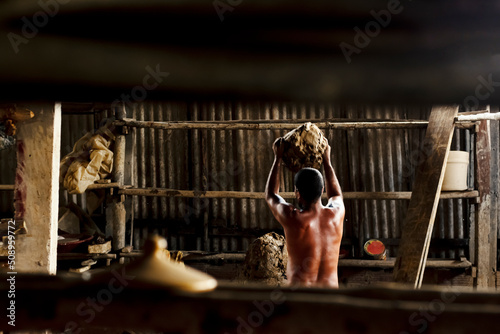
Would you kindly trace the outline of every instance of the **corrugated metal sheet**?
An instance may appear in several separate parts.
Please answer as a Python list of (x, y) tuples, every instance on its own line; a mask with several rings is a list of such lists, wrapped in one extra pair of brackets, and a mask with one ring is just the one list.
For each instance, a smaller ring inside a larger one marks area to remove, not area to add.
[[(95, 119), (93, 114), (63, 114), (61, 121), (61, 159), (73, 150), (74, 144), (83, 136), (87, 133), (94, 130)], [(82, 208), (86, 208), (86, 194), (78, 195), (70, 195), (61, 184), (59, 194), (60, 198), (59, 199), (60, 207), (64, 207), (71, 201), (77, 204)]]
[[(256, 191), (263, 191), (273, 158), (271, 144), (276, 137), (284, 135), (287, 131), (267, 130), (244, 130), (224, 131), (202, 130), (161, 130), (132, 128), (127, 140), (127, 149), (131, 159), (128, 183), (138, 187), (154, 187), (178, 189)], [(196, 199), (141, 197), (135, 196), (129, 199), (134, 219), (134, 246), (139, 249), (148, 233), (157, 233), (167, 236), (170, 249), (195, 249), (220, 252), (246, 250), (256, 233), (280, 229), (264, 201), (252, 199)], [(414, 178), (414, 169), (420, 162), (424, 130), (325, 130), (332, 148), (334, 167), (344, 191), (410, 191)], [(328, 118), (377, 119), (429, 119), (430, 108), (343, 106), (316, 104), (220, 102), (151, 102), (131, 105), (127, 109), (127, 116), (142, 120), (169, 121), (195, 120), (288, 119), (308, 119), (312, 121)], [(388, 242), (390, 255), (394, 255), (409, 201), (383, 200), (346, 200), (345, 242), (353, 244), (354, 256), (361, 256), (362, 243), (371, 238), (380, 238)], [(470, 200), (442, 200), (435, 223), (433, 238), (449, 240), (467, 240), (471, 235)], [(97, 114), (62, 115), (61, 157), (70, 152), (75, 142), (88, 131), (92, 131), (104, 118), (112, 116), (108, 110)], [(0, 184), (14, 184), (15, 149), (0, 151)], [(456, 130), (451, 149), (472, 151), (474, 147), (469, 130)], [(6, 216), (12, 213), (12, 192), (0, 191), (0, 212)], [(435, 250), (429, 254), (433, 257), (454, 257), (467, 254), (468, 248), (463, 246), (446, 251)], [(69, 195), (61, 189), (59, 205), (64, 206), (70, 199), (85, 208), (85, 195)], [(285, 169), (282, 175), (282, 191), (293, 191), (293, 175)], [(498, 174), (498, 148), (492, 146), (493, 172)], [(499, 122), (492, 122), (492, 131), (498, 140)], [(474, 185), (473, 174), (471, 170), (469, 184)], [(498, 185), (493, 199), (498, 203)]]
[[(0, 150), (0, 184), (5, 185), (13, 185), (15, 181), (16, 159), (16, 150), (15, 146), (4, 150)], [(1, 217), (13, 217), (13, 210), (14, 212), (13, 203), (13, 191), (0, 191), (0, 211)]]
[[(224, 131), (202, 130), (165, 130), (137, 129), (137, 175), (134, 185), (141, 187), (162, 187), (178, 189), (254, 191), (263, 191), (273, 157), (271, 145), (276, 137), (284, 135), (287, 131), (265, 130), (244, 130)], [(171, 248), (203, 249), (213, 251), (244, 251), (253, 238), (250, 232), (258, 230), (265, 231), (280, 228), (263, 200), (250, 199), (167, 199), (138, 197), (133, 212), (142, 223), (135, 228), (136, 246), (140, 246), (144, 235), (153, 231), (168, 235)], [(409, 191), (413, 182), (415, 168), (420, 162), (424, 130), (327, 130), (326, 134), (333, 148), (333, 163), (344, 191)], [(364, 119), (428, 119), (431, 108), (416, 108), (355, 106), (345, 107), (316, 104), (256, 103), (150, 103), (138, 104), (128, 110), (128, 116), (143, 120), (176, 120), (305, 119), (343, 118)], [(408, 201), (382, 200), (347, 200), (345, 239), (351, 242), (357, 257), (363, 243), (370, 238), (380, 238), (394, 244), (400, 236)], [(469, 235), (468, 200), (446, 200), (441, 203), (435, 226), (434, 239), (467, 239)], [(453, 144), (453, 149), (471, 150), (468, 131), (458, 129)], [(282, 191), (293, 191), (293, 174), (285, 170), (282, 177)], [(454, 257), (468, 251), (463, 247), (457, 251), (437, 252), (430, 254), (436, 257)], [(203, 235), (208, 235), (208, 243), (204, 243)], [(394, 255), (394, 247), (389, 247), (390, 255)]]

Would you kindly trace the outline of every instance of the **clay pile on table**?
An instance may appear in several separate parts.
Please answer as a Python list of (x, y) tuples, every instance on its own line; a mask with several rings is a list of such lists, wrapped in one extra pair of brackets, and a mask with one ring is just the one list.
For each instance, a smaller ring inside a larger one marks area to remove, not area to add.
[(243, 279), (251, 281), (256, 281), (271, 285), (276, 285), (283, 284), (286, 280), (286, 271), (288, 259), (288, 254), (284, 237), (274, 232), (272, 232), (258, 238), (251, 243), (247, 252), (243, 266)]
[(283, 138), (282, 145), (284, 145), (283, 162), (292, 172), (296, 172), (305, 167), (320, 168), (322, 163), (322, 156), (328, 144), (327, 139), (319, 128), (315, 125), (309, 122), (308, 122), (293, 130), (286, 134)]

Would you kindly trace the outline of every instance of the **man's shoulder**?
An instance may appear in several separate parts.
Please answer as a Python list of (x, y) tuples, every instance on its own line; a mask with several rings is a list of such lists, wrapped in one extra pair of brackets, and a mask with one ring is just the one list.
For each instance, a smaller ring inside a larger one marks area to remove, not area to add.
[(331, 212), (337, 212), (345, 209), (343, 202), (339, 201), (330, 201), (327, 205), (323, 207), (325, 209)]
[(323, 207), (324, 216), (325, 216), (332, 220), (342, 220), (344, 216), (345, 212), (345, 208), (342, 203), (338, 203), (334, 202), (335, 203), (330, 203), (326, 206)]

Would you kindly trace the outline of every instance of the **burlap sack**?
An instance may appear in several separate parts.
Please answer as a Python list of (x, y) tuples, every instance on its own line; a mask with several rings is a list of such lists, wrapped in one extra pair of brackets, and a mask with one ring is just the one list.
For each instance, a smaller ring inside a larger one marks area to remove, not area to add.
[(304, 167), (320, 168), (322, 163), (322, 156), (328, 144), (327, 139), (319, 128), (315, 125), (309, 122), (308, 122), (293, 130), (286, 134), (283, 138), (282, 145), (284, 145), (283, 161), (286, 167), (293, 172), (297, 172)]

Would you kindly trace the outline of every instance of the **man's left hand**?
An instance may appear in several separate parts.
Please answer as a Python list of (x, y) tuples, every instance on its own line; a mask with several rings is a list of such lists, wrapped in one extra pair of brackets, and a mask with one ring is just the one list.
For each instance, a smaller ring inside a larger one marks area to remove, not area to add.
[(274, 153), (277, 158), (282, 158), (284, 150), (284, 146), (283, 139), (282, 137), (278, 137), (273, 144), (273, 149)]

